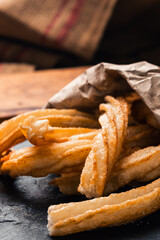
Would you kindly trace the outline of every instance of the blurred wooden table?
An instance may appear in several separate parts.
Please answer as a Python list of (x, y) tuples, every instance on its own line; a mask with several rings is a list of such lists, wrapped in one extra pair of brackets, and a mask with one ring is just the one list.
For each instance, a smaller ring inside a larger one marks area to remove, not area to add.
[(30, 111), (35, 109), (40, 108), (46, 104), (47, 100), (51, 97), (67, 84), (84, 71), (88, 67), (78, 67), (74, 68), (59, 69), (51, 70), (47, 70), (31, 72), (2, 75), (0, 75), (0, 119), (3, 119), (11, 117), (23, 112)]

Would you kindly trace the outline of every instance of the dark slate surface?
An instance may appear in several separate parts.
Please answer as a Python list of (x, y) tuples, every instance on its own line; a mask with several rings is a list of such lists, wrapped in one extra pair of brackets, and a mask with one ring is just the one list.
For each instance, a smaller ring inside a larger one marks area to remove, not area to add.
[(0, 179), (0, 240), (40, 240), (63, 239), (67, 240), (72, 239), (87, 239), (100, 238), (101, 240), (106, 239), (131, 240), (146, 240), (144, 239), (156, 240), (160, 239), (160, 229), (159, 225), (160, 217), (160, 211), (157, 212), (143, 219), (130, 224), (118, 227), (98, 229), (91, 231), (70, 235), (63, 237), (49, 237), (46, 225), (47, 225), (47, 211), (48, 207), (52, 204), (58, 204), (64, 202), (76, 201), (80, 201), (84, 199), (83, 197), (69, 196), (65, 196), (60, 193), (58, 189), (52, 186), (48, 185), (48, 183), (54, 176), (49, 176), (45, 178), (20, 177), (15, 180), (5, 176), (1, 176)]

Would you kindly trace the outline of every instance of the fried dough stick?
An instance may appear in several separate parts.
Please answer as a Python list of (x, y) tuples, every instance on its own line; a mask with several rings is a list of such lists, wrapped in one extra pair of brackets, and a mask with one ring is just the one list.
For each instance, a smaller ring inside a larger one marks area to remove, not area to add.
[(159, 125), (159, 124), (157, 120), (147, 105), (141, 100), (137, 101), (133, 104), (133, 105), (131, 109), (132, 111), (132, 115), (135, 120), (140, 123), (144, 123), (145, 122), (150, 125), (156, 128), (160, 128)]
[(71, 202), (71, 203), (62, 204), (50, 206), (48, 210), (48, 228), (50, 236), (61, 236), (78, 232), (94, 229), (99, 227), (110, 226), (115, 226), (125, 224), (129, 222), (134, 221), (149, 214), (154, 212), (160, 208), (160, 179), (159, 179), (143, 187), (136, 188), (129, 191), (116, 194), (112, 194), (107, 197), (96, 198), (91, 200), (84, 201), (76, 203)]
[[(117, 162), (115, 169), (115, 171), (112, 176), (109, 183), (106, 186), (104, 193), (106, 195), (117, 190), (121, 187), (128, 184), (133, 181), (139, 181), (139, 179), (142, 179), (146, 177), (146, 175), (150, 173), (151, 171), (160, 166), (160, 146), (156, 146), (158, 147), (148, 147), (144, 149), (139, 150), (124, 158)], [(151, 180), (156, 179), (154, 177), (149, 180)], [(158, 178), (160, 176), (160, 172), (159, 174)]]
[[(159, 177), (160, 177), (160, 146), (156, 146), (158, 147), (148, 147), (144, 149), (138, 151), (118, 161), (116, 165), (112, 175), (105, 187), (104, 194), (105, 195), (107, 195), (117, 190), (121, 187), (128, 184), (133, 181), (144, 182), (153, 180)], [(77, 194), (77, 189), (80, 179), (80, 173), (76, 172), (71, 174), (65, 174), (58, 178), (53, 179), (51, 183), (51, 184), (55, 185), (59, 187), (61, 192), (65, 194)], [(70, 190), (69, 191), (65, 191), (65, 187)]]
[[(39, 176), (43, 175), (44, 177), (46, 173), (46, 176), (50, 170), (45, 167), (45, 169), (37, 170), (35, 170), (32, 174)], [(71, 141), (76, 140), (76, 141), (80, 139), (81, 140), (81, 133), (80, 135), (76, 135), (70, 138)], [(74, 162), (72, 167), (71, 165), (71, 170), (69, 171), (74, 172), (75, 169), (77, 171), (74, 167)], [(132, 136), (133, 135), (133, 131), (132, 130), (130, 135), (129, 133), (130, 138), (134, 140)], [(80, 170), (81, 172), (83, 165), (81, 162), (81, 167), (78, 167), (78, 170)], [(8, 155), (7, 157), (6, 157), (8, 161), (11, 157), (12, 160), (11, 155), (9, 159)], [(137, 133), (139, 134), (139, 130), (137, 130)], [(82, 134), (84, 136), (87, 134)], [(138, 135), (134, 135), (136, 136)], [(136, 139), (138, 139), (137, 137)], [(13, 157), (13, 154), (12, 155)], [(10, 167), (11, 169), (11, 166)]]
[(144, 148), (148, 146), (156, 146), (160, 144), (160, 140), (159, 138), (160, 134), (160, 130), (152, 127), (147, 124), (139, 124), (135, 126), (129, 126), (128, 129), (128, 134), (124, 144), (124, 149), (129, 148), (127, 147), (133, 148), (135, 147)]
[[(49, 184), (52, 185), (57, 186), (59, 188), (60, 192), (61, 192), (66, 195), (75, 195), (80, 194), (77, 190), (80, 180), (80, 173), (82, 172), (73, 172), (69, 173), (61, 174), (61, 176), (53, 179)], [(82, 167), (83, 169), (83, 166)]]
[[(96, 136), (93, 141), (93, 145), (91, 150), (89, 153), (88, 157), (86, 158), (85, 165), (82, 172), (81, 177), (81, 181), (78, 190), (79, 191), (83, 194), (84, 194), (89, 198), (94, 196), (98, 196), (102, 194), (104, 189), (103, 189), (105, 184), (106, 174), (107, 163), (108, 149), (107, 143), (105, 141), (102, 134), (101, 130)], [(98, 159), (100, 164), (96, 164)]]
[(64, 127), (86, 127), (95, 128), (100, 125), (98, 123), (92, 115), (85, 113), (72, 109), (64, 109), (60, 110), (54, 109), (42, 109), (40, 110), (36, 110), (34, 111), (21, 114), (9, 120), (5, 121), (1, 124), (0, 125), (0, 155), (5, 151), (16, 144), (21, 142), (25, 140), (25, 138), (19, 128), (19, 124), (29, 117), (32, 116), (36, 117), (38, 119), (48, 119), (51, 126)]
[[(118, 155), (119, 157), (120, 151), (121, 153), (123, 143), (127, 135), (128, 127), (128, 108), (127, 104), (123, 98), (116, 99), (110, 96), (106, 96), (108, 97), (105, 97), (105, 100), (109, 102), (111, 105), (113, 109), (115, 117), (115, 121), (117, 130), (117, 135), (118, 139), (116, 151), (116, 160)], [(109, 113), (107, 110), (107, 104), (100, 104), (100, 109), (101, 111), (105, 111), (107, 115)], [(100, 119), (99, 120), (100, 122)]]
[[(93, 139), (97, 133), (98, 130), (94, 129), (86, 128), (73, 128), (51, 127), (51, 125), (49, 125), (49, 120), (47, 119), (39, 120), (35, 117), (33, 116), (28, 117), (23, 123), (20, 123), (20, 128), (25, 137), (34, 145), (42, 145), (51, 142), (62, 142), (67, 141), (71, 139)], [(136, 126), (130, 126), (128, 129), (128, 135), (126, 139), (125, 140), (125, 153), (127, 148), (131, 147), (131, 151), (134, 147), (145, 147), (152, 144), (158, 144), (159, 134), (159, 130), (157, 129), (152, 128), (148, 125), (146, 124), (142, 125), (140, 124)], [(151, 138), (147, 136), (152, 135)]]
[[(58, 127), (51, 127), (51, 125), (49, 125), (49, 120), (47, 119), (39, 120), (38, 121), (36, 117), (32, 116), (28, 117), (23, 123), (20, 124), (20, 128), (25, 137), (29, 140), (31, 144), (39, 146), (51, 142), (63, 142), (67, 141), (73, 136), (82, 134), (81, 139), (88, 139), (94, 138), (91, 136), (96, 136), (97, 130), (89, 128), (82, 128), (78, 127), (74, 128), (70, 127), (66, 128)], [(84, 133), (88, 133), (87, 135), (85, 134), (84, 136)]]
[(140, 124), (136, 126), (129, 126), (128, 129), (128, 134), (123, 145), (123, 149), (120, 155), (120, 159), (131, 154), (136, 151), (143, 148), (150, 146), (156, 146), (160, 144), (159, 135), (160, 135), (160, 131), (157, 129), (153, 128), (146, 124)]
[(140, 99), (140, 96), (135, 92), (131, 92), (125, 96), (124, 96), (126, 103), (127, 101), (128, 107), (128, 124), (129, 126), (132, 125), (136, 124), (136, 121), (134, 119), (132, 115), (132, 111), (131, 110), (134, 103)]
[(127, 131), (127, 115), (128, 117), (127, 109), (127, 105), (125, 101), (123, 101), (123, 108), (121, 100), (117, 100), (109, 95), (106, 99), (109, 103), (100, 105), (100, 110), (106, 112), (99, 117), (99, 121), (102, 127), (102, 130), (96, 136), (93, 141), (93, 146), (85, 162), (84, 168), (83, 168), (78, 189), (79, 192), (83, 194), (88, 198), (95, 197), (99, 197), (103, 195), (104, 188), (111, 175), (111, 173), (118, 158), (120, 154), (122, 149), (122, 145), (126, 135)]
[(16, 177), (25, 175), (29, 175), (35, 177), (42, 177), (47, 175), (51, 173), (60, 173), (74, 171), (76, 167), (78, 171), (80, 165), (83, 164), (91, 148), (92, 144), (92, 140), (74, 140), (62, 143), (54, 143), (42, 146), (37, 147), (37, 146), (25, 148), (16, 151), (8, 155), (1, 159), (2, 164), (1, 171), (2, 174), (7, 174), (12, 177)]
[(159, 177), (160, 177), (160, 164), (159, 166), (149, 172), (142, 178), (138, 179), (139, 182), (148, 182)]

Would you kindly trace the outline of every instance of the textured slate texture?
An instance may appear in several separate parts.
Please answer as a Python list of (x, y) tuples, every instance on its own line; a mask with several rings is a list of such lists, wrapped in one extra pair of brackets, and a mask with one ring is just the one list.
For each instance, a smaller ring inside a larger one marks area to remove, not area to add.
[(157, 212), (145, 218), (134, 223), (129, 224), (124, 226), (109, 228), (103, 228), (91, 231), (76, 234), (63, 237), (49, 237), (46, 225), (47, 225), (47, 208), (52, 204), (58, 204), (64, 202), (76, 201), (80, 201), (84, 199), (83, 197), (69, 196), (65, 196), (60, 193), (57, 188), (56, 188), (47, 184), (54, 176), (49, 176), (45, 178), (20, 177), (15, 180), (5, 176), (1, 176), (0, 179), (0, 240), (38, 240), (61, 239), (69, 240), (70, 239), (89, 239), (98, 238), (102, 240), (105, 239), (132, 240), (146, 240), (144, 239), (156, 240), (160, 239), (160, 229), (159, 225), (160, 217), (160, 211)]

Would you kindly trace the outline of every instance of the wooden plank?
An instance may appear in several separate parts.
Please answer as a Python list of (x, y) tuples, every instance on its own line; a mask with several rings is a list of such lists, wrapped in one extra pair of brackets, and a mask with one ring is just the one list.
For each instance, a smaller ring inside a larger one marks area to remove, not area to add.
[(46, 104), (47, 100), (51, 97), (72, 80), (84, 71), (88, 67), (78, 67), (76, 68), (57, 69), (53, 70), (37, 71), (34, 72), (0, 75), (0, 118), (6, 118), (14, 116), (20, 113), (40, 108)]

